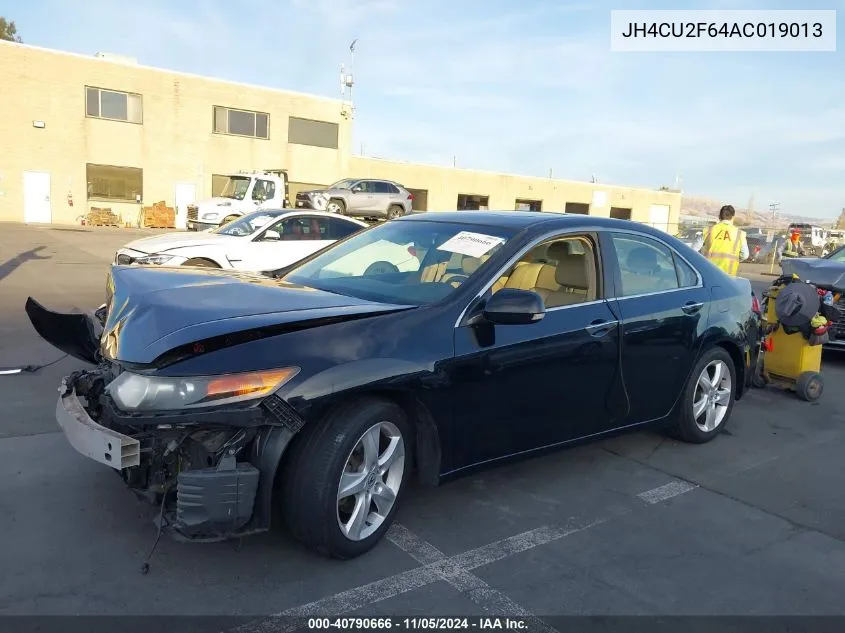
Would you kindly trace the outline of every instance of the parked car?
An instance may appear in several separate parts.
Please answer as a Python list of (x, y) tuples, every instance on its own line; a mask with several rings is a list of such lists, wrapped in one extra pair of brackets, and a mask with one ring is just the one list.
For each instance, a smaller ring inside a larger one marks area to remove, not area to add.
[[(842, 246), (823, 257), (783, 258), (781, 262), (782, 273), (786, 275), (797, 275), (801, 280), (829, 288), (845, 288), (845, 246)], [(836, 349), (845, 350), (845, 297), (840, 299), (836, 305), (843, 317), (829, 331), (830, 339), (826, 347)]]
[[(335, 241), (368, 227), (367, 223), (351, 218), (346, 218), (323, 212), (296, 212), (289, 209), (263, 209), (248, 214), (230, 223), (209, 231), (164, 233), (132, 241), (117, 251), (113, 263), (122, 265), (135, 264), (178, 266), (194, 266), (259, 271), (288, 265), (324, 248)], [(407, 251), (402, 251), (402, 261), (409, 258)]]
[[(412, 215), (362, 231), (269, 277), (211, 269), (112, 266), (106, 303), (94, 316), (52, 313), (30, 297), (25, 308), (36, 331), (55, 347), (95, 366), (63, 379), (56, 417), (69, 442), (81, 453), (120, 472), (128, 485), (159, 504), (164, 530), (188, 540), (220, 539), (268, 530), (274, 502), (279, 504), (294, 537), (316, 552), (341, 558), (356, 557), (376, 545), (390, 526), (413, 472), (424, 484), (436, 484), (483, 467), (647, 425), (662, 425), (679, 438), (696, 444), (711, 441), (726, 427), (733, 407), (751, 381), (759, 316), (749, 281), (725, 275), (697, 253), (657, 228), (616, 219), (536, 212), (471, 212)], [(420, 259), (414, 270), (403, 272), (384, 264), (392, 251), (410, 244)]]
[(337, 182), (322, 190), (314, 190), (296, 193), (295, 208), (323, 210), (349, 216), (393, 219), (412, 213), (413, 195), (401, 185), (392, 181), (373, 179), (346, 179)]

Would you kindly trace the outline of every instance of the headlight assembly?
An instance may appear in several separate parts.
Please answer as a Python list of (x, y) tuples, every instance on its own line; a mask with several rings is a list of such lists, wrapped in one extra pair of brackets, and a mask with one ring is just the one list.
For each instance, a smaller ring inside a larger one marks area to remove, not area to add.
[(206, 213), (201, 217), (205, 220), (216, 220), (218, 217), (218, 213)]
[(161, 265), (165, 264), (174, 258), (176, 255), (166, 254), (152, 254), (147, 256), (136, 258), (136, 263), (144, 265)]
[(145, 376), (129, 372), (122, 372), (106, 389), (120, 409), (127, 411), (160, 411), (186, 409), (234, 403), (264, 397), (289, 381), (299, 373), (299, 367), (287, 367), (279, 369), (224, 375), (189, 377), (167, 377)]

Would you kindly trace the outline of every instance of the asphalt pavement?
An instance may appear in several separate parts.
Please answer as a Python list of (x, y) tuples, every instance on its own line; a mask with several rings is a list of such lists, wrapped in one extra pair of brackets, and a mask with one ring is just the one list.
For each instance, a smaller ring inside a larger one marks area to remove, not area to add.
[[(53, 417), (59, 380), (82, 364), (66, 358), (33, 374), (0, 376), (0, 568), (0, 614), (107, 614), (240, 615), (258, 618), (243, 631), (274, 631), (282, 624), (264, 619), (267, 615), (337, 613), (427, 615), (509, 614), (536, 615), (693, 615), (698, 614), (845, 615), (845, 473), (841, 466), (845, 443), (845, 412), (838, 399), (845, 385), (845, 359), (825, 353), (826, 394), (811, 405), (776, 389), (754, 390), (736, 406), (726, 433), (705, 446), (686, 445), (646, 430), (473, 475), (435, 489), (411, 488), (388, 540), (364, 557), (346, 562), (328, 561), (302, 550), (282, 528), (236, 543), (182, 544), (162, 538), (146, 576), (138, 571), (155, 539), (154, 509), (137, 500), (112, 471), (76, 454), (59, 431)], [(90, 310), (102, 302), (107, 268), (116, 248), (144, 231), (0, 224), (0, 367), (53, 362), (62, 355), (37, 337), (22, 310), (28, 294), (55, 310)], [(759, 292), (770, 279), (757, 270), (744, 270)]]

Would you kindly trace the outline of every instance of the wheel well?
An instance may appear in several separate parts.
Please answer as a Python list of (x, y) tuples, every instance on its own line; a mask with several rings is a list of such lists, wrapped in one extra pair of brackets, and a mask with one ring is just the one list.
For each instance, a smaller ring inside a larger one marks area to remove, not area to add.
[(222, 267), (216, 262), (208, 258), (202, 257), (194, 257), (196, 258), (191, 258), (186, 261), (183, 265), (190, 265), (197, 262), (207, 262), (215, 267), (220, 268)]
[(339, 402), (334, 402), (330, 406), (315, 412), (314, 418), (309, 424), (314, 423), (335, 408), (342, 407), (351, 401), (363, 398), (378, 398), (396, 404), (404, 411), (415, 431), (413, 462), (418, 480), (425, 485), (435, 486), (439, 484), (442, 457), (441, 452), (441, 443), (438, 429), (428, 409), (419, 400), (409, 393), (392, 390), (368, 390), (353, 393)]
[(730, 355), (734, 365), (737, 378), (737, 397), (741, 395), (744, 390), (745, 380), (746, 364), (739, 346), (734, 343), (726, 341), (722, 341), (714, 345), (723, 349)]

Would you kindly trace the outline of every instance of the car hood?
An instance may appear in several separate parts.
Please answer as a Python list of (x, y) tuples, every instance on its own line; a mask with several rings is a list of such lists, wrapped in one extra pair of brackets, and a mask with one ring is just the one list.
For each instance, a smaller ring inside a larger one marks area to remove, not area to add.
[(293, 284), (259, 274), (209, 269), (160, 268), (113, 266), (108, 279), (108, 296), (103, 324), (92, 323), (90, 315), (60, 314), (47, 310), (32, 298), (28, 299), (26, 310), (36, 330), (46, 340), (64, 352), (88, 362), (97, 362), (97, 349), (102, 358), (136, 366), (159, 367), (195, 354), (284, 331), (405, 309), (410, 307), (376, 303)]
[(845, 263), (819, 258), (783, 258), (781, 263), (784, 274), (796, 274), (800, 279), (828, 289), (834, 289), (840, 292), (845, 291)]
[(186, 232), (176, 232), (150, 236), (130, 242), (123, 247), (136, 251), (151, 254), (179, 248), (202, 246), (211, 244), (230, 243), (242, 238), (214, 233), (202, 232), (190, 234)]

